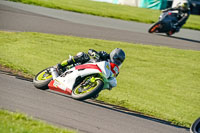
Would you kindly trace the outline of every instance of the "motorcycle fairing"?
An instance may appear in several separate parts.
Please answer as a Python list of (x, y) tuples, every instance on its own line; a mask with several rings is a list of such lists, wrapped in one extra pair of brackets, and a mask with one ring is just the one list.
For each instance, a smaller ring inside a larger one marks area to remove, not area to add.
[(89, 63), (77, 66), (74, 68), (77, 69), (79, 71), (79, 75), (82, 77), (84, 77), (88, 75), (100, 73), (102, 73), (102, 76), (105, 78), (110, 78), (108, 77), (112, 76), (113, 72), (112, 74), (110, 63), (106, 62), (107, 61), (103, 61), (101, 62), (93, 63)]
[[(52, 89), (57, 89), (55, 88), (60, 89), (63, 91), (72, 90), (72, 89), (77, 77), (79, 76), (79, 74), (78, 70), (74, 70), (76, 69), (74, 68), (71, 69), (66, 72), (71, 71), (71, 73), (67, 74), (64, 76), (62, 76), (62, 75), (54, 79), (56, 80), (52, 80), (55, 82), (53, 83), (55, 84), (49, 84), (49, 88)], [(51, 83), (53, 81), (49, 82)]]
[[(52, 80), (48, 85), (49, 89), (63, 93), (70, 95), (71, 95), (72, 92), (73, 91), (67, 88), (64, 89), (62, 85), (59, 84), (61, 83), (56, 80)], [(61, 87), (61, 88), (60, 89), (60, 87)]]
[(176, 23), (178, 21), (176, 15), (177, 17), (177, 13), (169, 11), (167, 12), (165, 12), (160, 15), (159, 20), (161, 24), (162, 28), (161, 27), (159, 28), (158, 29), (159, 32), (166, 32), (170, 31), (174, 23)]
[(102, 71), (103, 77), (107, 79), (108, 78), (112, 76), (113, 74), (113, 72), (111, 70), (111, 66), (109, 62), (103, 61), (102, 62), (98, 62), (97, 64), (98, 66)]
[(101, 73), (101, 74), (105, 80), (106, 79), (112, 75), (113, 75), (112, 71), (110, 69), (110, 63), (109, 63), (105, 61), (101, 61), (103, 62), (93, 63), (89, 63), (81, 65), (75, 66), (75, 67), (68, 70), (64, 73), (68, 73), (66, 75), (62, 76), (62, 75), (56, 78), (50, 82), (48, 86), (49, 86), (50, 89), (61, 92), (67, 94), (71, 94), (73, 88), (77, 78), (80, 77), (84, 77), (88, 75)]
[(100, 71), (101, 72), (102, 72), (100, 68), (95, 64), (85, 64), (81, 65), (75, 66), (75, 69), (81, 70), (86, 69), (96, 69)]
[(110, 68), (114, 75), (120, 74), (119, 73), (119, 68), (116, 64), (112, 63), (110, 63), (110, 67), (112, 68)]

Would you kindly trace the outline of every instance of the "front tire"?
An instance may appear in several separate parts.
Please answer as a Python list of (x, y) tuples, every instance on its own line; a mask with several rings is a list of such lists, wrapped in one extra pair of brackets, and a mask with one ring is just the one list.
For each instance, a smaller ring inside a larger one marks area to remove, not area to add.
[(200, 116), (192, 125), (190, 129), (190, 133), (200, 133)]
[[(83, 100), (88, 99), (96, 95), (98, 95), (99, 92), (103, 89), (104, 83), (101, 79), (95, 79), (95, 81), (91, 84), (95, 84), (93, 85), (88, 85), (83, 88), (82, 87), (83, 82), (85, 82), (85, 80), (76, 87), (73, 89), (72, 94), (72, 98), (78, 100)], [(80, 91), (81, 90), (83, 91)]]
[(52, 77), (51, 73), (50, 72), (50, 68), (53, 68), (51, 67), (50, 67), (48, 68), (47, 68), (41, 71), (34, 77), (33, 82), (34, 86), (39, 89), (44, 90), (48, 89), (48, 85), (53, 78)]
[(156, 22), (158, 23), (153, 24), (153, 27), (152, 25), (148, 32), (151, 33), (153, 33), (157, 31), (161, 24), (159, 23), (161, 22)]

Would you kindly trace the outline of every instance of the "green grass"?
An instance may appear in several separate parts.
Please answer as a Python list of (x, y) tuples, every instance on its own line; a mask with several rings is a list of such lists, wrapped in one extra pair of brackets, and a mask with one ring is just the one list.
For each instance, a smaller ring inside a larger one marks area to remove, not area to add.
[(59, 128), (48, 124), (42, 121), (37, 120), (33, 120), (32, 118), (25, 115), (21, 113), (7, 112), (9, 111), (4, 110), (0, 110), (0, 132), (3, 133), (75, 133), (75, 131), (64, 129)]
[[(28, 4), (32, 4), (51, 8), (60, 9), (76, 12), (82, 13), (95, 15), (99, 16), (108, 17), (126, 20), (130, 21), (134, 21), (146, 23), (153, 23), (158, 21), (158, 18), (161, 12), (158, 10), (154, 10), (150, 9), (140, 8), (129, 6), (112, 4), (108, 3), (91, 1), (92, 0), (12, 0), (10, 1), (22, 2)], [(200, 16), (195, 15), (191, 15), (188, 20), (186, 24), (183, 26), (186, 28), (200, 30)]]
[(161, 119), (170, 121), (178, 125), (189, 127), (196, 118), (200, 116), (200, 108), (199, 104), (200, 98), (200, 51), (184, 50), (146, 45), (133, 44), (129, 43), (91, 39), (67, 36), (47, 34), (38, 33), (14, 32), (0, 32), (0, 64), (34, 75), (41, 70), (45, 68), (56, 64), (67, 58), (69, 54), (74, 55), (81, 50), (86, 52), (91, 48), (98, 50), (104, 50), (108, 52), (117, 47), (124, 49), (126, 53), (126, 59), (118, 77), (118, 86), (111, 91), (104, 91), (100, 93), (99, 100), (118, 105), (156, 117)]

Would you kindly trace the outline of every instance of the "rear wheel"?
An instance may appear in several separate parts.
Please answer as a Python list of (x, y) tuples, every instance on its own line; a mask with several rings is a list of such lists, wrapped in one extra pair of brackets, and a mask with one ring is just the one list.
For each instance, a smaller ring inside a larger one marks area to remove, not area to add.
[(173, 30), (171, 30), (165, 34), (167, 34), (167, 36), (170, 36), (175, 33)]
[(34, 77), (33, 82), (34, 86), (39, 89), (45, 90), (48, 89), (48, 85), (52, 79), (52, 76), (50, 72), (50, 68), (53, 68), (51, 67), (48, 68), (41, 71)]
[(157, 31), (161, 24), (159, 23), (161, 22), (158, 22), (156, 23), (152, 26), (151, 27), (148, 32), (151, 33), (153, 33)]
[(72, 94), (72, 98), (76, 99), (77, 100), (84, 100), (92, 97), (96, 95), (98, 95), (99, 92), (103, 89), (104, 83), (102, 80), (102, 79), (96, 77), (90, 76), (88, 77), (86, 77), (78, 86), (73, 89)]

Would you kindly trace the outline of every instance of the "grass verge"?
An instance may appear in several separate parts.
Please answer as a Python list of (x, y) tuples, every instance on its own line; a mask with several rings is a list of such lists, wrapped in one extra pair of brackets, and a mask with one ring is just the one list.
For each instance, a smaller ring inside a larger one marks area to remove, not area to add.
[(62, 129), (48, 124), (42, 121), (37, 120), (33, 120), (32, 118), (20, 113), (9, 112), (5, 110), (0, 110), (0, 132), (3, 133), (77, 133), (74, 131), (66, 129)]
[(126, 59), (120, 71), (120, 75), (118, 77), (118, 86), (111, 91), (110, 92), (106, 91), (101, 92), (98, 99), (109, 103), (119, 105), (127, 108), (133, 110), (165, 120), (170, 121), (175, 124), (183, 126), (190, 127), (191, 123), (198, 117), (200, 116), (199, 107), (200, 96), (200, 51), (184, 50), (162, 47), (132, 44), (123, 42), (107, 41), (103, 40), (82, 38), (69, 36), (46, 34), (40, 33), (18, 32), (0, 32), (0, 65), (7, 66), (13, 69), (22, 71), (33, 76), (35, 74), (46, 67), (51, 66), (67, 58), (69, 54), (74, 55), (79, 51), (83, 51), (87, 52), (90, 48), (96, 49), (98, 51), (103, 50), (109, 52), (118, 46), (126, 51)]
[[(129, 6), (112, 4), (108, 3), (101, 2), (97, 2), (90, 0), (41, 0), (9, 0), (11, 1), (20, 2), (28, 4), (32, 4), (51, 8), (60, 9), (76, 12), (94, 15), (99, 16), (115, 18), (124, 20), (141, 22), (146, 23), (153, 23), (158, 21), (158, 18), (161, 12), (158, 10), (154, 10), (150, 9), (140, 8)], [(191, 15), (187, 22), (184, 26), (186, 28), (198, 30), (200, 30), (200, 16), (196, 15)]]

